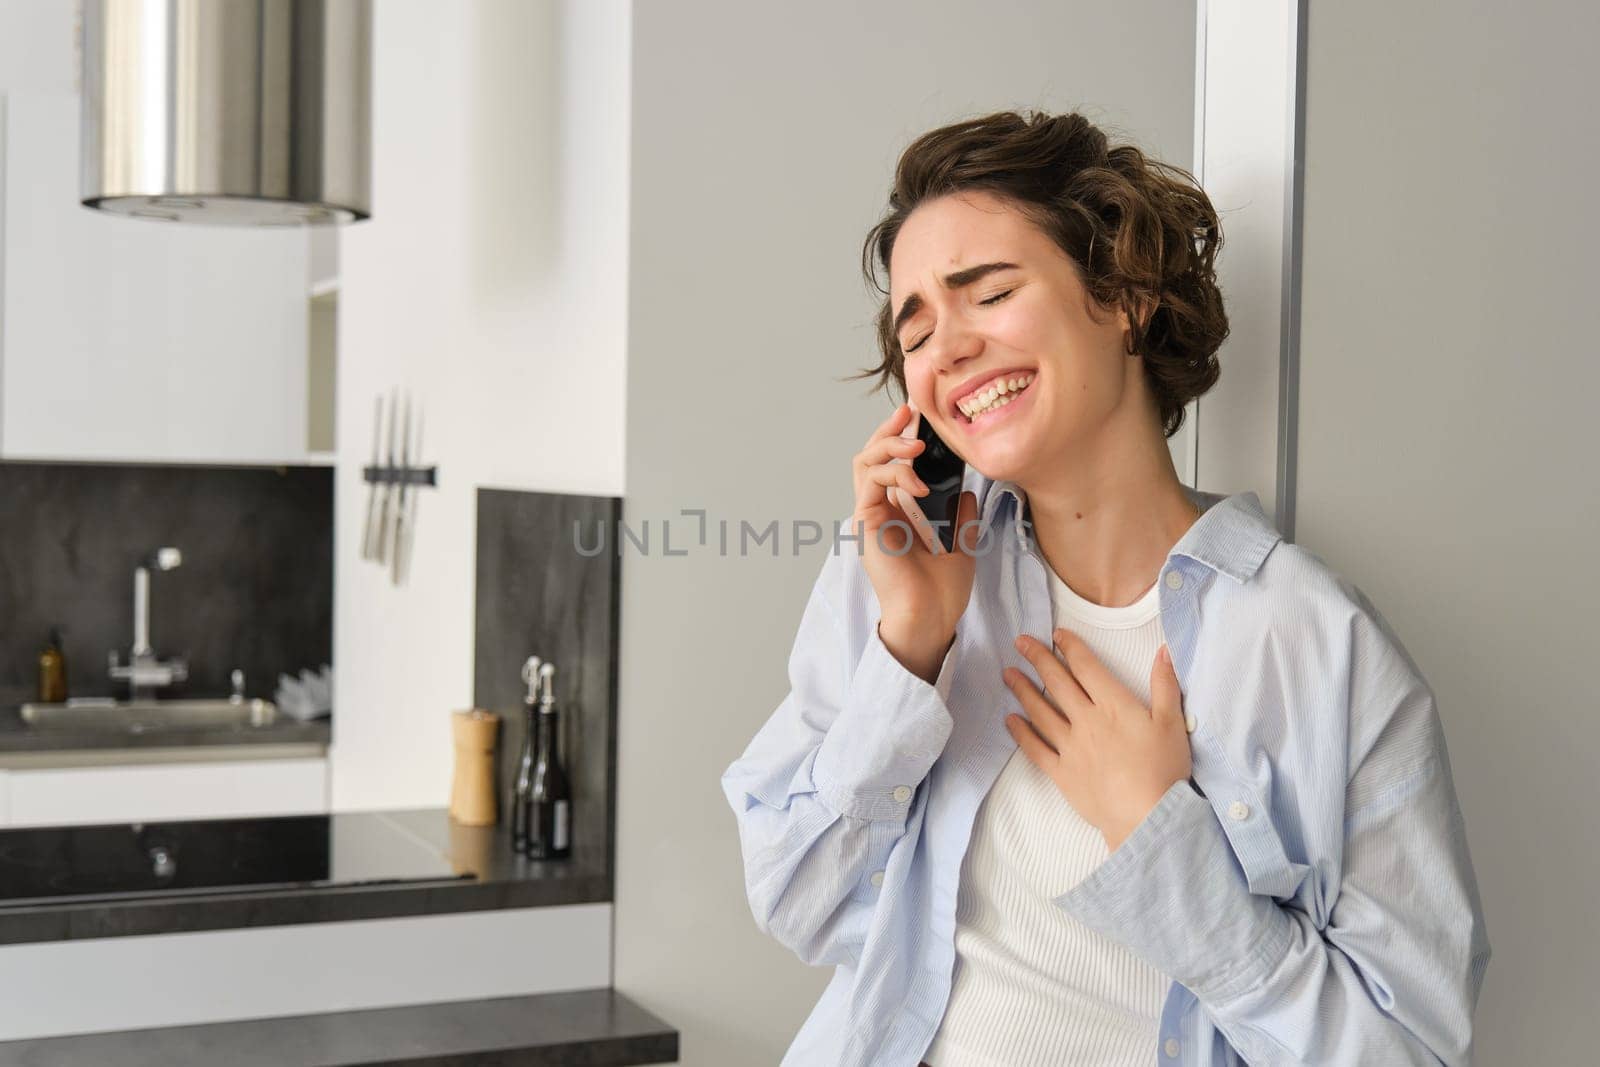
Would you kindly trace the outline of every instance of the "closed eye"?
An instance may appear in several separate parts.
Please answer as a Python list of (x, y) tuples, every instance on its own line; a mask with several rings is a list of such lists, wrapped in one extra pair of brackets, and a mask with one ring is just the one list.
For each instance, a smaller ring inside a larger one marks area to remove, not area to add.
[[(995, 305), (1016, 291), (1015, 287), (999, 293), (989, 298), (979, 301), (980, 305)], [(902, 350), (908, 354), (917, 350), (932, 336), (931, 332), (926, 336), (918, 341), (916, 345)]]

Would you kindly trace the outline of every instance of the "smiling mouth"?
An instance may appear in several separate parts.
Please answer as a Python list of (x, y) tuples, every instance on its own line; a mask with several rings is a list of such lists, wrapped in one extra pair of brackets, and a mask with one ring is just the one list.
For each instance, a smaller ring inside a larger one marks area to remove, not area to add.
[(955, 406), (968, 423), (1009, 403), (1030, 386), (1035, 377), (1033, 371), (996, 379), (980, 390), (957, 401)]

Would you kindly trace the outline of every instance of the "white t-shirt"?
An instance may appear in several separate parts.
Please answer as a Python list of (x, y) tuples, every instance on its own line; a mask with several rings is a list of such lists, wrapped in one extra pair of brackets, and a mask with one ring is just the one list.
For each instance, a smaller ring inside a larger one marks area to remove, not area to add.
[[(1171, 980), (1118, 944), (1079, 923), (1052, 901), (1087, 877), (1109, 854), (1102, 835), (1075, 812), (1055, 783), (1019, 748), (1001, 771), (979, 809), (961, 870), (954, 937), (956, 956), (953, 986), (940, 1027), (923, 1059), (932, 1067), (1027, 1067), (1149, 1065), (1158, 1047), (1160, 1014)], [(1086, 600), (1050, 572), (1054, 625), (1080, 634), (1104, 665), (1148, 706), (1153, 658), (1163, 641), (1156, 583), (1132, 604), (1110, 608)]]

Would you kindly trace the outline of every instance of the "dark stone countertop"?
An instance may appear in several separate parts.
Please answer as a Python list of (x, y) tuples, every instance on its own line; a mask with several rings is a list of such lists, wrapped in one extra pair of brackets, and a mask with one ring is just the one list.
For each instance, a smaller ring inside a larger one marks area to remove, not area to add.
[(406, 1064), (410, 1067), (511, 1067), (618, 1067), (678, 1062), (679, 1036), (676, 1030), (614, 989), (596, 989), (511, 997), (4, 1042), (0, 1042), (0, 1063), (47, 1067), (116, 1063), (120, 1067), (167, 1067), (172, 1064), (225, 1063), (235, 1067), (354, 1067), (358, 1065)]
[(281, 714), (269, 725), (205, 728), (147, 729), (136, 733), (121, 729), (51, 727), (42, 729), (22, 721), (19, 705), (0, 706), (0, 754), (97, 750), (316, 743), (327, 746), (331, 735), (330, 719), (321, 719), (303, 723)]
[(336, 813), (329, 816), (332, 839), (359, 844), (364, 834), (377, 843), (389, 841), (399, 832), (446, 860), (456, 876), (424, 881), (368, 881), (355, 884), (308, 884), (165, 892), (159, 890), (84, 898), (68, 897), (7, 906), (0, 899), (0, 945), (395, 917), (610, 901), (614, 897), (610, 859), (601, 843), (578, 839), (568, 860), (531, 860), (511, 849), (508, 826), (464, 827), (453, 822), (443, 807), (397, 811)]

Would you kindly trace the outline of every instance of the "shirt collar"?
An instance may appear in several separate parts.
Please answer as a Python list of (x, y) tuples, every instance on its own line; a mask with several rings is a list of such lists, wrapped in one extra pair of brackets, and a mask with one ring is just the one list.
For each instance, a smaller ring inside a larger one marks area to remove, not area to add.
[[(1282, 536), (1265, 513), (1254, 490), (1227, 495), (1205, 492), (1183, 485), (1184, 493), (1203, 512), (1168, 553), (1185, 556), (1243, 583), (1252, 579)], [(968, 466), (963, 489), (973, 491), (979, 503), (980, 531), (986, 531), (1009, 514), (1004, 506), (1010, 500), (1009, 515), (1020, 516), (1027, 497), (1014, 482), (990, 479)]]

